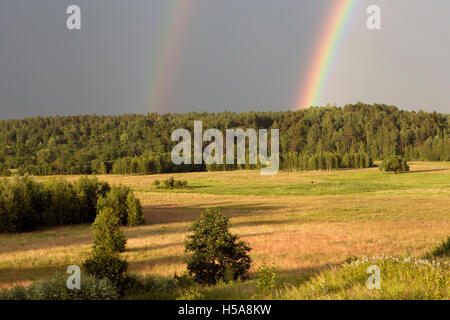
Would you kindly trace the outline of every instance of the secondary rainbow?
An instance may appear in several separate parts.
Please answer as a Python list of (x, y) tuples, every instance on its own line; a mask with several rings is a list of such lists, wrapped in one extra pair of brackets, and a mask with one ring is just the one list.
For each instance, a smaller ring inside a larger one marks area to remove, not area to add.
[(298, 93), (295, 103), (296, 109), (306, 108), (313, 106), (318, 105), (320, 99), (331, 67), (338, 50), (338, 48), (347, 25), (358, 0), (336, 0), (322, 32), (314, 52), (310, 68), (305, 79)]
[(170, 96), (174, 88), (178, 68), (182, 55), (189, 23), (192, 17), (192, 13), (194, 5), (194, 0), (164, 0), (165, 6), (161, 30), (159, 34), (157, 49), (153, 61), (155, 70), (151, 79), (149, 101), (148, 109), (152, 112), (169, 112), (170, 100)]

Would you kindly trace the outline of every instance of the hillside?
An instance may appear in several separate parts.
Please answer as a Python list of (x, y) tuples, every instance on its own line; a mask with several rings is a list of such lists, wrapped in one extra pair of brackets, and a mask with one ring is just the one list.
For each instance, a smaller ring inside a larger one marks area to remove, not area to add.
[[(203, 128), (217, 128), (223, 131), (228, 128), (280, 129), (280, 146), (282, 155), (291, 154), (311, 156), (328, 152), (338, 156), (357, 153), (364, 154), (374, 160), (380, 159), (387, 155), (398, 154), (403, 155), (409, 160), (446, 161), (450, 160), (450, 126), (449, 115), (434, 113), (402, 111), (393, 106), (356, 104), (339, 108), (335, 107), (313, 108), (299, 111), (234, 113), (226, 112), (216, 114), (204, 113), (149, 115), (128, 114), (117, 116), (84, 115), (76, 116), (37, 117), (18, 120), (0, 120), (0, 165), (3, 172), (8, 173), (5, 169), (18, 169), (21, 174), (27, 173), (36, 175), (59, 174), (123, 173), (142, 174), (184, 171), (202, 171), (206, 168), (202, 165), (175, 168), (170, 161), (170, 151), (175, 144), (170, 138), (172, 131), (179, 128), (184, 128), (192, 131), (194, 119), (203, 121)], [(282, 157), (282, 168), (286, 166), (286, 157)]]

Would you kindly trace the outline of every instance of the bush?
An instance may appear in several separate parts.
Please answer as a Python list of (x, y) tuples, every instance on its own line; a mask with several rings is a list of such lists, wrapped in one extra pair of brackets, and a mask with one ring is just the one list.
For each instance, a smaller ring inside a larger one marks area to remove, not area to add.
[(23, 286), (19, 285), (9, 290), (7, 289), (0, 290), (0, 300), (28, 300), (32, 299), (31, 295), (28, 289)]
[(178, 180), (175, 180), (173, 184), (173, 188), (182, 188), (182, 181)]
[(94, 242), (93, 249), (94, 247), (94, 251), (105, 252), (121, 252), (125, 251), (126, 242), (126, 238), (122, 231), (120, 230), (119, 225), (119, 221), (118, 217), (114, 214), (111, 208), (103, 208), (97, 217), (92, 225)]
[(180, 295), (175, 299), (178, 300), (205, 300), (205, 296), (200, 292), (199, 288), (194, 286), (195, 287), (186, 288), (182, 290), (181, 289)]
[(135, 196), (134, 194), (130, 192), (127, 197), (126, 205), (127, 207), (127, 225), (130, 226), (135, 226), (140, 225), (144, 223), (143, 213), (142, 212), (142, 208), (140, 202)]
[(191, 275), (187, 272), (186, 272), (179, 276), (175, 273), (174, 275), (174, 279), (179, 287), (184, 289), (189, 288), (193, 286), (197, 285), (197, 284)]
[(258, 290), (265, 293), (273, 289), (275, 285), (275, 281), (276, 275), (274, 266), (266, 266), (264, 265), (259, 267), (258, 273), (257, 286)]
[(126, 239), (119, 226), (119, 218), (113, 212), (111, 208), (105, 207), (100, 212), (92, 225), (94, 242), (92, 255), (82, 264), (85, 271), (99, 279), (107, 279), (113, 282), (119, 289), (121, 295), (127, 283), (127, 274), (128, 264), (126, 260), (121, 259), (118, 253), (125, 251)]
[(174, 188), (175, 181), (174, 177), (170, 177), (169, 179), (163, 181), (163, 184), (164, 188), (170, 188), (168, 189)]
[(185, 181), (179, 180), (175, 180), (174, 177), (170, 177), (169, 179), (163, 181), (161, 185), (160, 180), (156, 180), (154, 183), (155, 186), (157, 186), (157, 188), (170, 189), (179, 189), (184, 188), (187, 186), (188, 182), (184, 180)]
[(384, 159), (379, 167), (381, 171), (398, 173), (402, 172), (406, 172), (409, 171), (409, 167), (406, 160), (398, 156), (392, 156)]
[(208, 209), (207, 212), (202, 214), (200, 219), (194, 222), (190, 229), (194, 233), (187, 238), (185, 245), (185, 249), (186, 253), (190, 254), (187, 260), (187, 270), (196, 282), (206, 285), (214, 285), (220, 280), (224, 280), (225, 274), (231, 270), (232, 278), (246, 280), (248, 276), (251, 260), (247, 252), (251, 250), (243, 241), (239, 241), (239, 237), (230, 233), (229, 229), (230, 227), (229, 220), (213, 209)]
[(450, 236), (448, 236), (446, 240), (442, 241), (442, 243), (434, 248), (433, 249), (432, 251), (427, 253), (426, 256), (427, 259), (430, 259), (434, 257), (450, 257)]
[(120, 225), (136, 225), (144, 223), (141, 206), (139, 201), (133, 194), (132, 190), (128, 187), (120, 185), (118, 186), (113, 186), (110, 191), (110, 192), (106, 194), (106, 197), (99, 198), (97, 206), (99, 210), (106, 208), (110, 208), (119, 219)]
[(151, 276), (141, 277), (133, 275), (129, 275), (126, 280), (126, 283), (123, 287), (123, 294), (125, 299), (147, 299), (151, 300), (170, 299), (174, 299), (177, 295), (177, 290), (178, 286), (175, 280), (162, 277)]
[(12, 175), (11, 171), (7, 168), (3, 167), (0, 163), (0, 176), (7, 177), (11, 176)]
[(99, 279), (107, 279), (113, 282), (116, 286), (120, 287), (123, 286), (127, 278), (127, 274), (128, 264), (126, 260), (121, 259), (117, 253), (94, 251), (92, 255), (88, 259), (84, 261), (83, 266), (86, 272), (94, 276)]
[(119, 219), (120, 225), (127, 225), (127, 219), (128, 213), (126, 203), (127, 197), (131, 190), (130, 188), (125, 186), (120, 185), (118, 186), (113, 186), (110, 191), (105, 198), (100, 198), (98, 202), (98, 209), (100, 210), (104, 208), (111, 208), (114, 213)]
[(66, 283), (67, 279), (66, 275), (56, 274), (50, 279), (38, 282), (27, 288), (20, 286), (14, 287), (13, 289), (0, 291), (0, 300), (103, 300), (118, 299), (119, 295), (117, 289), (112, 282), (106, 279), (99, 279), (87, 274), (81, 276), (81, 290), (74, 289), (72, 290), (68, 289)]

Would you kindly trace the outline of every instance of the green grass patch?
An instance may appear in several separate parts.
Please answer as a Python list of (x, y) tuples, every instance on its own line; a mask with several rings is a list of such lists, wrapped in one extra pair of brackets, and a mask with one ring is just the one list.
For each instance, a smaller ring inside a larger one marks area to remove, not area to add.
[(331, 172), (319, 172), (315, 175), (310, 172), (297, 172), (281, 173), (269, 178), (259, 177), (257, 171), (251, 172), (251, 179), (247, 170), (242, 176), (235, 172), (231, 173), (232, 179), (217, 175), (209, 176), (205, 175), (205, 179), (189, 180), (189, 187), (184, 189), (166, 190), (158, 190), (152, 189), (135, 191), (146, 191), (227, 195), (253, 195), (276, 196), (309, 196), (342, 195), (376, 194), (381, 192), (393, 195), (402, 195), (406, 189), (410, 192), (416, 190), (420, 193), (430, 195), (449, 195), (450, 185), (448, 174), (442, 174), (442, 171), (424, 171), (399, 174), (384, 173), (372, 168), (363, 170), (342, 170)]

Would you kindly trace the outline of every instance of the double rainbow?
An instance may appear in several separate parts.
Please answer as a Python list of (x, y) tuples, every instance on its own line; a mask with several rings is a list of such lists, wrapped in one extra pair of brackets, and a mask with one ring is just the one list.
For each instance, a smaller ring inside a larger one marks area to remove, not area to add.
[[(195, 0), (165, 0), (165, 16), (157, 52), (153, 60), (156, 64), (150, 87), (150, 98), (149, 109), (153, 112), (166, 112), (170, 104), (170, 96), (174, 88), (179, 63), (182, 56), (186, 35), (192, 15)], [(314, 50), (309, 69), (297, 93), (294, 104), (296, 109), (306, 108), (318, 104), (323, 92), (327, 79), (336, 56), (345, 30), (358, 0), (333, 0), (333, 4), (318, 42)]]

